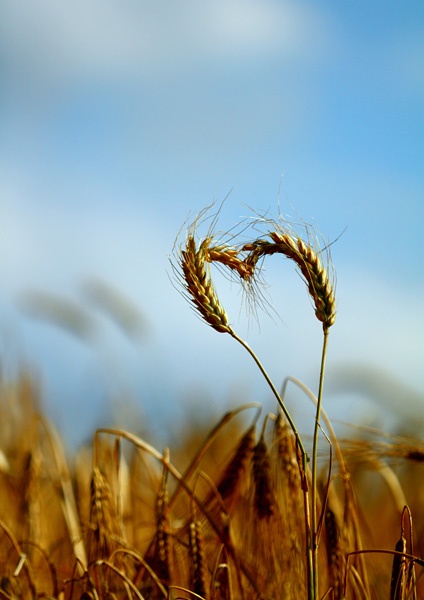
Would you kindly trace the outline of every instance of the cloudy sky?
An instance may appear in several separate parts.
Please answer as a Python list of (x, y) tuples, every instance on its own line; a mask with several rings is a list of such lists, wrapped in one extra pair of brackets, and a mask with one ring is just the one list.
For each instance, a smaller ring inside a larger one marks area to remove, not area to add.
[[(202, 408), (222, 410), (244, 401), (269, 401), (269, 393), (249, 357), (230, 337), (218, 334), (199, 321), (174, 286), (168, 257), (182, 223), (212, 202), (223, 202), (218, 229), (228, 230), (255, 210), (313, 223), (332, 244), (332, 256), (337, 276), (338, 318), (330, 337), (327, 386), (327, 411), (336, 418), (386, 426), (386, 416), (403, 425), (424, 409), (424, 285), (422, 268), (424, 207), (424, 6), (421, 1), (325, 2), (255, 0), (145, 1), (76, 0), (71, 2), (13, 0), (0, 7), (0, 318), (2, 370), (6, 375), (25, 363), (40, 380), (46, 409), (71, 443), (80, 443), (95, 426), (114, 420), (128, 426), (143, 418), (159, 430), (175, 425)], [(255, 348), (278, 388), (286, 375), (296, 376), (316, 391), (322, 333), (303, 285), (291, 266), (275, 258), (266, 266), (267, 296), (279, 317), (259, 313), (260, 327), (246, 311), (239, 291), (223, 279), (219, 289), (235, 329)], [(308, 402), (293, 389), (293, 410), (300, 419), (309, 410)]]

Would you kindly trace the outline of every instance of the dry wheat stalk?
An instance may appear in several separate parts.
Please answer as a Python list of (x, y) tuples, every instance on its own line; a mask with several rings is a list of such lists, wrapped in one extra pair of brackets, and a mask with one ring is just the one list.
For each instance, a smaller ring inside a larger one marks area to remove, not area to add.
[(228, 555), (227, 554), (225, 546), (221, 546), (218, 551), (218, 554), (215, 563), (215, 567), (212, 574), (211, 596), (212, 600), (233, 600), (234, 596), (232, 582), (232, 573)]

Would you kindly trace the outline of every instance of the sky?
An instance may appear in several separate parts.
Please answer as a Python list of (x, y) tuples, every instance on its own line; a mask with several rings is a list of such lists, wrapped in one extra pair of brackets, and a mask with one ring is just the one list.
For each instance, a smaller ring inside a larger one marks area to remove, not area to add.
[[(244, 402), (261, 402), (269, 410), (275, 409), (270, 393), (250, 357), (229, 336), (218, 334), (197, 318), (178, 289), (169, 259), (178, 233), (207, 205), (221, 206), (217, 228), (224, 232), (256, 214), (282, 215), (291, 222), (303, 220), (317, 228), (330, 245), (336, 277), (337, 319), (330, 336), (324, 404), (331, 418), (357, 423), (411, 430), (424, 410), (424, 272), (422, 268), (424, 207), (424, 4), (418, 0), (403, 4), (393, 1), (216, 0), (212, 1), (78, 0), (71, 2), (16, 0), (2, 3), (0, 13), (0, 356), (4, 378), (26, 367), (39, 382), (44, 408), (71, 446), (85, 442), (96, 427), (113, 423), (154, 436), (172, 437), (181, 425), (201, 414), (216, 415)], [(233, 326), (256, 351), (277, 387), (290, 375), (317, 391), (322, 334), (303, 283), (287, 262), (273, 258), (266, 266), (268, 312), (250, 313), (239, 288), (212, 272)], [(308, 433), (312, 426), (310, 402), (292, 385), (287, 402)]]

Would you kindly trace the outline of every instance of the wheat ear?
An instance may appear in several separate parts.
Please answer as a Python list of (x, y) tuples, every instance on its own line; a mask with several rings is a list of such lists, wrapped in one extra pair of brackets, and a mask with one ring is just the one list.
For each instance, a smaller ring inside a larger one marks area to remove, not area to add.
[(271, 461), (267, 446), (263, 436), (263, 434), (253, 449), (253, 458), (252, 462), (254, 486), (255, 487), (254, 498), (254, 504), (255, 512), (259, 520), (267, 519), (268, 520), (273, 516), (275, 509), (275, 500), (271, 478)]
[(255, 425), (252, 425), (241, 438), (221, 478), (217, 484), (217, 489), (229, 512), (235, 506), (239, 498), (240, 488), (247, 466), (252, 457), (252, 453), (255, 443)]
[(209, 582), (209, 573), (206, 559), (204, 538), (203, 533), (202, 524), (200, 520), (194, 518), (194, 516), (190, 523), (188, 532), (189, 536), (189, 545), (191, 573), (191, 587), (193, 592), (206, 600), (209, 600), (209, 591), (210, 587)]
[(281, 254), (294, 261), (303, 276), (315, 305), (315, 314), (319, 321), (323, 323), (324, 330), (328, 330), (334, 323), (336, 318), (335, 299), (334, 290), (322, 261), (312, 247), (299, 237), (277, 231), (269, 232), (270, 241), (266, 239), (259, 239), (252, 243), (245, 245), (241, 250), (250, 252), (244, 261), (249, 270), (253, 270), (258, 262), (263, 256), (277, 254)]
[[(156, 571), (164, 585), (169, 585), (172, 580), (173, 563), (172, 558), (172, 538), (170, 516), (168, 497), (167, 481), (169, 472), (165, 463), (163, 469), (156, 501), (157, 552), (157, 566)], [(167, 449), (164, 452), (165, 460), (169, 460), (169, 453)]]
[(344, 552), (342, 550), (342, 537), (339, 524), (335, 513), (329, 505), (324, 516), (325, 521), (327, 552), (327, 557), (329, 577), (333, 593), (333, 598), (336, 600), (342, 599), (343, 577), (345, 566)]
[(181, 250), (180, 262), (184, 277), (184, 286), (190, 299), (205, 321), (217, 331), (223, 333), (231, 333), (231, 329), (229, 325), (228, 317), (215, 292), (208, 270), (207, 261), (210, 238), (206, 238), (198, 249), (193, 235), (189, 234), (187, 238), (185, 249)]
[(239, 257), (239, 250), (225, 245), (210, 246), (213, 240), (211, 237), (205, 239), (202, 245), (204, 246), (205, 254), (205, 260), (208, 262), (219, 262), (231, 270), (237, 272), (241, 279), (248, 281), (254, 276), (254, 266), (247, 263)]
[(91, 484), (90, 512), (87, 544), (88, 554), (88, 561), (92, 562), (100, 558), (104, 559), (108, 559), (114, 550), (120, 546), (120, 541), (123, 537), (121, 525), (117, 513), (115, 500), (108, 482), (97, 466), (94, 466), (92, 473)]

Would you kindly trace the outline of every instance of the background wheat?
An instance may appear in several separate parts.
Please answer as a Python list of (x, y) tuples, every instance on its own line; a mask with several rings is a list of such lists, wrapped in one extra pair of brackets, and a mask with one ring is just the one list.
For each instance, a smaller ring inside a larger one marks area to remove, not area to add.
[[(3, 598), (82, 598), (166, 598), (169, 588), (171, 597), (192, 598), (194, 592), (205, 598), (251, 598), (306, 597), (303, 515), (296, 446), (293, 435), (280, 413), (266, 419), (258, 432), (257, 414), (242, 413), (220, 420), (216, 429), (185, 433), (174, 459), (181, 464), (181, 473), (191, 462), (197, 466), (186, 479), (190, 494), (180, 487), (170, 472), (151, 455), (128, 445), (117, 453), (115, 440), (106, 438), (94, 448), (83, 448), (68, 461), (86, 561), (72, 538), (61, 489), (61, 476), (50, 444), (46, 442), (46, 433), (54, 433), (39, 411), (38, 390), (27, 374), (1, 385), (0, 410), (4, 417), (1, 422), (2, 458), (0, 474), (1, 515), (0, 526), (0, 592)], [(418, 440), (408, 442), (415, 452), (405, 452), (406, 440), (394, 438), (394, 442), (352, 439), (340, 442), (358, 505), (352, 505), (334, 464), (320, 547), (321, 593), (335, 599), (342, 597), (346, 570), (349, 565), (347, 598), (365, 598), (366, 585), (372, 598), (387, 599), (390, 592), (393, 557), (389, 554), (365, 554), (366, 581), (357, 556), (346, 557), (355, 549), (360, 535), (365, 549), (393, 550), (399, 538), (400, 517), (397, 503), (388, 489), (375, 455), (393, 471), (411, 510), (414, 538), (414, 554), (422, 558), (424, 522), (420, 508), (424, 492), (423, 461), (411, 457), (421, 457), (422, 447)], [(417, 565), (414, 587), (418, 599), (423, 592), (422, 567)], [(325, 498), (326, 474), (319, 478), (320, 499)], [(409, 527), (405, 521), (403, 534), (409, 550)], [(93, 472), (93, 449), (97, 458)]]

